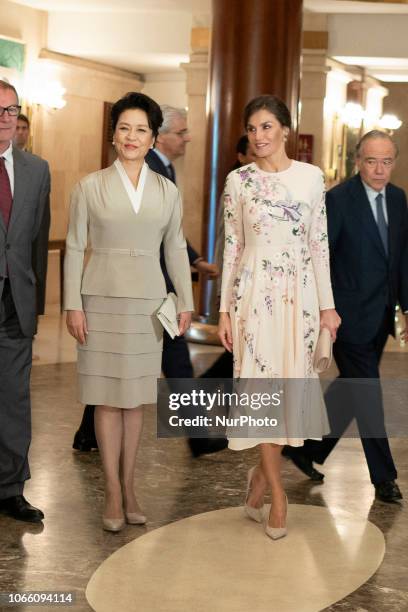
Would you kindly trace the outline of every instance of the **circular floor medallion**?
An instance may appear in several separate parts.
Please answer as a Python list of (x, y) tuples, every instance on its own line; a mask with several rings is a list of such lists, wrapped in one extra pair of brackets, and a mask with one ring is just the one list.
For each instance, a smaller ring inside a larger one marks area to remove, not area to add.
[(379, 566), (384, 556), (385, 546), (383, 534), (375, 525), (360, 517), (311, 505), (289, 505), (288, 536), (278, 541), (273, 541), (264, 534), (262, 526), (244, 517), (242, 508), (227, 508), (190, 517), (150, 532), (119, 549), (98, 568), (88, 583), (85, 597), (96, 612), (244, 612), (317, 612), (347, 596), (370, 578)]

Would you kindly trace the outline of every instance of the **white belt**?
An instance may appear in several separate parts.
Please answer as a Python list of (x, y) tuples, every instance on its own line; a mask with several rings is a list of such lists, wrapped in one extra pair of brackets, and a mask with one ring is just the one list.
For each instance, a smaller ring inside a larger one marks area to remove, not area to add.
[(154, 251), (139, 249), (130, 249), (108, 248), (93, 248), (92, 252), (96, 254), (112, 254), (112, 253), (116, 254), (125, 255), (133, 257), (142, 256), (149, 256), (151, 257), (158, 256), (158, 251)]

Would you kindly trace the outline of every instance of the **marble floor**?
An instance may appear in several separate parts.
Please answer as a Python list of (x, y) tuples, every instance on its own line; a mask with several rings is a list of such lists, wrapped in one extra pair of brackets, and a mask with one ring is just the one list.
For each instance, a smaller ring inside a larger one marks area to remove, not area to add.
[[(60, 315), (55, 310), (42, 321), (35, 347), (36, 358), (32, 376), (33, 438), (30, 458), (32, 477), (25, 489), (27, 499), (44, 510), (46, 516), (43, 526), (18, 523), (4, 516), (0, 516), (0, 591), (72, 591), (77, 598), (71, 609), (79, 612), (91, 610), (85, 596), (85, 590), (92, 575), (110, 555), (141, 536), (173, 522), (216, 510), (233, 509), (242, 505), (245, 488), (246, 470), (256, 461), (256, 449), (238, 453), (227, 451), (193, 460), (183, 439), (157, 440), (154, 408), (146, 411), (144, 432), (138, 459), (136, 485), (139, 501), (148, 517), (147, 526), (127, 527), (117, 535), (101, 530), (101, 515), (103, 503), (103, 484), (98, 452), (78, 454), (71, 449), (73, 434), (80, 420), (82, 408), (75, 400), (75, 347), (66, 333)], [(408, 610), (408, 503), (391, 505), (375, 501), (359, 440), (343, 439), (324, 466), (325, 484), (315, 484), (308, 480), (288, 462), (284, 463), (283, 476), (290, 504), (311, 506), (326, 509), (333, 514), (347, 512), (357, 519), (371, 521), (384, 535), (386, 548), (383, 562), (371, 578), (347, 596), (325, 608), (325, 612), (402, 612)], [(385, 355), (382, 367), (383, 376), (393, 378), (408, 378), (408, 349), (391, 345)], [(400, 437), (390, 441), (399, 472), (399, 485), (408, 500), (408, 440)], [(197, 375), (210, 365), (219, 349), (202, 345), (191, 347)], [(140, 601), (137, 611), (155, 612)], [(260, 612), (281, 612), (272, 604)], [(112, 612), (129, 612), (118, 604), (112, 608)], [(32, 607), (20, 606), (12, 609), (30, 611)], [(179, 612), (193, 612), (181, 604)], [(302, 605), (292, 612), (303, 612)], [(246, 579), (244, 570), (238, 580)], [(206, 580), (204, 563), (202, 581)], [(201, 559), (199, 548), (195, 557)], [(61, 609), (55, 606), (44, 609)], [(310, 584), (311, 594), (315, 585)]]

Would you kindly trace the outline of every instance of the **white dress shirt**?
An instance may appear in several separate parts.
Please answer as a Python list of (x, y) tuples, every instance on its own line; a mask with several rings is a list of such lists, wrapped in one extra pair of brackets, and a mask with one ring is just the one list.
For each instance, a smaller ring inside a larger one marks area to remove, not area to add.
[(0, 157), (3, 157), (5, 162), (5, 167), (8, 174), (10, 185), (12, 195), (14, 195), (14, 164), (13, 157), (12, 142), (9, 146), (5, 152), (0, 155)]

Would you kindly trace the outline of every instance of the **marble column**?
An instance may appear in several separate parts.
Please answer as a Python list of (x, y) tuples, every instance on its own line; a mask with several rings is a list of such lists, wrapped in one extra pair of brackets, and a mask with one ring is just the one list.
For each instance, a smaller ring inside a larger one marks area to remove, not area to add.
[(327, 142), (327, 137), (330, 136), (330, 131), (326, 136), (325, 141), (324, 114), (324, 102), (326, 94), (326, 86), (327, 74), (330, 69), (327, 65), (327, 52), (325, 49), (319, 50), (304, 49), (302, 59), (301, 107), (300, 121), (299, 126), (299, 134), (312, 134), (314, 139), (313, 148), (313, 163), (319, 166), (323, 169), (330, 167), (331, 137)]
[[(208, 113), (207, 144), (204, 190), (204, 212), (203, 235), (204, 253), (210, 261), (214, 253), (216, 210), (225, 179), (235, 160), (235, 143), (243, 132), (242, 115), (244, 107), (251, 98), (264, 93), (273, 93), (284, 99), (292, 114), (294, 127), (289, 145), (289, 155), (295, 155), (298, 114), (302, 17), (302, 0), (253, 0), (247, 3), (236, 0), (213, 0), (213, 18), (207, 105)], [(203, 283), (199, 310), (206, 315), (209, 311), (209, 283)]]
[(204, 166), (205, 154), (206, 126), (206, 98), (208, 75), (208, 53), (210, 34), (209, 28), (193, 28), (191, 34), (191, 47), (190, 62), (181, 64), (186, 74), (186, 89), (188, 101), (188, 126), (191, 136), (191, 143), (187, 146), (184, 161), (184, 184), (183, 188), (184, 210), (184, 222), (186, 234), (196, 250), (201, 251), (202, 245), (203, 199)]

